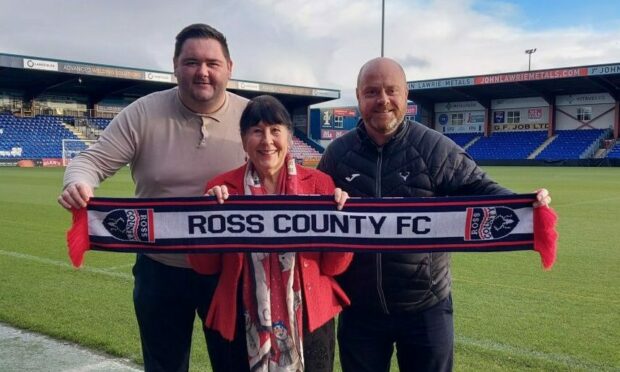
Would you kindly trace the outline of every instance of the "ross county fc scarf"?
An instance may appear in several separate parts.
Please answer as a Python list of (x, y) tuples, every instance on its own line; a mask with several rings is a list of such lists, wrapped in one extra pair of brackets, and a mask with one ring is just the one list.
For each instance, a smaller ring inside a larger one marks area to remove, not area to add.
[(69, 255), (74, 266), (81, 266), (84, 254), (88, 249), (112, 252), (171, 253), (188, 253), (336, 251), (417, 253), (422, 252), (490, 252), (524, 250), (535, 250), (540, 254), (543, 267), (549, 270), (555, 262), (557, 234), (555, 228), (557, 216), (550, 207), (532, 208), (536, 194), (508, 195), (424, 198), (350, 198), (341, 211), (336, 210), (333, 196), (299, 196), (287, 195), (255, 196), (231, 196), (224, 204), (218, 204), (213, 197), (174, 198), (149, 199), (91, 198), (87, 207), (73, 211), (73, 224), (67, 235)]

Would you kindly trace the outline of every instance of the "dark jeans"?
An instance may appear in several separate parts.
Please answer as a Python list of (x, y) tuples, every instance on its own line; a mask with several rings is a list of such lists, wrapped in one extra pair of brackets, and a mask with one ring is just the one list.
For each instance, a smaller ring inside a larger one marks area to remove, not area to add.
[[(138, 254), (133, 270), (135, 280), (134, 293), (134, 305), (140, 332), (145, 371), (160, 371), (165, 372), (188, 371), (192, 333), (196, 313), (204, 321), (217, 281), (217, 276), (200, 275), (191, 269), (180, 268), (168, 266), (155, 261), (144, 255)], [(219, 360), (217, 355), (213, 356), (209, 350), (211, 361), (215, 368)], [(208, 340), (210, 335), (205, 332), (205, 336)]]
[(340, 314), (338, 329), (338, 338), (341, 364), (343, 372), (389, 372), (394, 342), (396, 345), (399, 368), (401, 372), (418, 371), (451, 371), (453, 363), (453, 312), (451, 295), (434, 306), (418, 313), (397, 315), (379, 315), (363, 313), (350, 308)]

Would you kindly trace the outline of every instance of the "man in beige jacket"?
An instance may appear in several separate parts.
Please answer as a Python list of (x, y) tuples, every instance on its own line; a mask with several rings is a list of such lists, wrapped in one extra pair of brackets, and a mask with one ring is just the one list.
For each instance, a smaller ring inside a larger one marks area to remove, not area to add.
[[(186, 27), (177, 35), (173, 61), (178, 87), (154, 93), (136, 100), (115, 117), (95, 144), (72, 160), (65, 172), (63, 191), (57, 201), (66, 209), (83, 208), (101, 182), (129, 163), (135, 185), (135, 196), (142, 198), (203, 196), (205, 183), (216, 175), (243, 164), (245, 157), (239, 134), (239, 118), (247, 103), (246, 99), (226, 91), (233, 65), (224, 35), (206, 24), (195, 24)], [(197, 274), (188, 266), (185, 255), (149, 254), (138, 254), (133, 271), (135, 279), (134, 296), (135, 311), (140, 330), (143, 354), (146, 371), (188, 371), (190, 347), (194, 321), (196, 312), (204, 320), (218, 277)], [(209, 341), (209, 354), (215, 372), (226, 368), (218, 358), (229, 345)], [(205, 330), (208, 339), (211, 331)]]

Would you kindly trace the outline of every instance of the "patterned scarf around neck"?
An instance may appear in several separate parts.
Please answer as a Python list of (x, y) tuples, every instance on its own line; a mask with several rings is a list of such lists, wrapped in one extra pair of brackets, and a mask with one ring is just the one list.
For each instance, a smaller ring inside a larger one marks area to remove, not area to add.
[[(296, 252), (286, 253), (246, 253), (244, 259), (242, 287), (247, 349), (251, 371), (304, 371), (302, 336), (303, 322), (302, 316), (303, 310), (300, 275), (296, 260)], [(279, 174), (276, 186), (276, 194), (286, 194), (293, 195), (297, 193), (297, 174), (294, 158), (287, 155), (285, 165)], [(244, 180), (244, 195), (263, 195), (268, 194), (257, 172), (251, 162), (247, 162)]]

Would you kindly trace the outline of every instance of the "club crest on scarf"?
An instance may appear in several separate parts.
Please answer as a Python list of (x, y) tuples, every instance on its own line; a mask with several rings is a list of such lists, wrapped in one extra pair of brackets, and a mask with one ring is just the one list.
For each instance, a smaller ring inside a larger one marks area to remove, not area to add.
[(473, 241), (478, 240), (493, 240), (501, 238), (509, 234), (519, 223), (519, 218), (513, 210), (507, 207), (476, 207), (474, 208), (467, 208), (466, 235), (465, 240)]
[(107, 214), (103, 222), (105, 229), (116, 238), (123, 241), (150, 242), (154, 242), (153, 219), (153, 209), (116, 209)]

